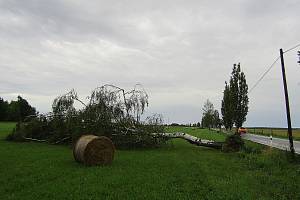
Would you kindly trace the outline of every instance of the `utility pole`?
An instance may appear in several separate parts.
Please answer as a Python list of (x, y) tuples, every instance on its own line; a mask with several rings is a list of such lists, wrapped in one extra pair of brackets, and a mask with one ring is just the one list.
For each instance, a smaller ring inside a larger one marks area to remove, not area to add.
[(284, 62), (283, 51), (284, 50), (280, 49), (280, 54), (282, 70), (282, 74), (284, 89), (285, 96), (286, 110), (287, 117), (288, 129), (288, 134), (290, 146), (290, 150), (293, 156), (294, 156), (295, 152), (293, 142), (292, 129), (291, 122), (290, 111), (289, 102), (288, 91), (286, 79), (285, 69)]

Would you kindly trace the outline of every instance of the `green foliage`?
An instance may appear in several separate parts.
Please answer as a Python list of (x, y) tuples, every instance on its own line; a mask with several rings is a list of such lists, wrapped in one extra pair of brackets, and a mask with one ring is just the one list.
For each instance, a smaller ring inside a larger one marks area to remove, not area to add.
[(6, 100), (5, 102), (0, 96), (0, 121), (6, 121), (8, 117), (8, 112), (9, 104)]
[[(52, 106), (53, 112), (46, 115), (39, 115), (19, 124), (17, 129), (10, 135), (8, 139), (15, 140), (20, 140), (25, 138), (46, 140), (51, 143), (66, 143), (75, 142), (81, 135), (88, 134), (92, 134), (102, 136), (106, 136), (112, 139), (115, 145), (119, 148), (153, 147), (164, 143), (163, 139), (156, 138), (150, 134), (156, 132), (164, 132), (162, 116), (156, 115), (146, 119), (146, 122), (141, 122), (140, 118), (148, 104), (148, 96), (142, 87), (140, 90), (138, 84), (133, 90), (126, 92), (121, 88), (111, 85), (104, 85), (93, 90), (89, 98), (89, 102), (85, 103), (79, 99), (77, 93), (73, 90), (56, 98), (53, 102)], [(74, 101), (79, 101), (84, 107), (77, 111), (74, 107)]]
[(24, 119), (28, 116), (37, 114), (36, 113), (36, 109), (31, 106), (30, 105), (27, 101), (27, 100), (24, 99), (20, 96), (18, 96), (18, 99), (17, 104), (19, 107), (18, 106), (19, 112), (19, 121), (25, 120)]
[(229, 85), (228, 87), (227, 82), (225, 82), (225, 88), (223, 94), (223, 98), (221, 108), (222, 119), (223, 125), (224, 125), (226, 129), (230, 129), (231, 130), (233, 126), (233, 108), (231, 100), (231, 95)]
[(35, 139), (40, 140), (46, 139), (49, 134), (51, 130), (48, 127), (48, 122), (46, 118), (42, 116), (38, 116), (40, 117), (35, 117), (33, 118), (29, 121), (25, 123), (23, 122), (19, 122), (17, 123), (15, 128), (12, 133), (7, 136), (7, 140), (20, 141), (24, 141), (27, 139), (25, 138), (30, 138), (34, 137)]
[(224, 144), (223, 145), (222, 150), (225, 152), (235, 152), (239, 151), (243, 148), (244, 144), (244, 142), (241, 137), (241, 136), (237, 134), (233, 134), (228, 136), (227, 137)]
[(11, 134), (7, 135), (6, 140), (11, 141), (25, 141), (25, 137), (24, 139), (25, 133), (23, 133), (19, 132), (20, 128), (21, 130), (20, 123), (17, 123), (15, 128), (13, 129)]
[(54, 116), (63, 115), (70, 115), (74, 114), (76, 110), (75, 109), (73, 106), (74, 102), (74, 100), (78, 99), (77, 94), (73, 88), (71, 91), (64, 95), (62, 95), (54, 99), (52, 106), (52, 111), (53, 109)]
[[(237, 103), (234, 121), (237, 128), (238, 127), (242, 127), (243, 124), (246, 120), (246, 116), (248, 112), (248, 105), (249, 101), (248, 94), (248, 86), (246, 80), (245, 74), (242, 72), (240, 72), (238, 78), (239, 76), (239, 81), (238, 85), (239, 91), (237, 99)], [(240, 71), (240, 64), (238, 64), (238, 68)]]
[(221, 122), (219, 116), (219, 111), (214, 109), (214, 105), (207, 99), (207, 100), (204, 105), (203, 110), (202, 120), (201, 121), (202, 127), (207, 128), (218, 128), (220, 126)]
[(36, 114), (36, 109), (29, 104), (26, 99), (25, 99), (20, 96), (18, 96), (17, 99), (17, 101), (12, 101), (9, 103), (1, 98), (0, 99), (0, 121), (20, 121), (24, 120), (27, 116)]
[(234, 64), (229, 83), (229, 86), (225, 81), (225, 86), (221, 108), (222, 117), (223, 119), (223, 123), (226, 129), (231, 129), (234, 123), (237, 128), (242, 127), (243, 123), (246, 121), (246, 117), (248, 112), (248, 105), (249, 101), (248, 94), (248, 86), (246, 82), (246, 78), (244, 73), (241, 71), (240, 64)]

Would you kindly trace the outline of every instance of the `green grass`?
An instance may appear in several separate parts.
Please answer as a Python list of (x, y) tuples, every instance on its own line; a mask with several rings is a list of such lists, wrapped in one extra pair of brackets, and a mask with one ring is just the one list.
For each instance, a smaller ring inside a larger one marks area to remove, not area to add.
[[(164, 147), (150, 150), (117, 151), (115, 159), (111, 166), (103, 167), (86, 167), (74, 161), (70, 147), (35, 143), (23, 143), (9, 142), (2, 140), (13, 127), (14, 124), (0, 123), (0, 199), (300, 199), (300, 165), (287, 162), (284, 152), (266, 149), (259, 145), (250, 144), (252, 148), (259, 148), (263, 152), (258, 154), (241, 152), (242, 153), (223, 153), (218, 150), (195, 146), (179, 139), (174, 140)], [(172, 127), (167, 131), (181, 131), (208, 139), (223, 140), (225, 136), (203, 129), (182, 128)]]
[(14, 122), (0, 122), (0, 139), (4, 139), (2, 138), (4, 137), (15, 127), (16, 123)]
[[(288, 137), (287, 132), (288, 132), (286, 128), (247, 128), (248, 132), (250, 133), (262, 135), (268, 136), (272, 135), (274, 137), (285, 138), (287, 139)], [(300, 129), (293, 129), (292, 134), (293, 132), (293, 138), (296, 140), (300, 140)]]

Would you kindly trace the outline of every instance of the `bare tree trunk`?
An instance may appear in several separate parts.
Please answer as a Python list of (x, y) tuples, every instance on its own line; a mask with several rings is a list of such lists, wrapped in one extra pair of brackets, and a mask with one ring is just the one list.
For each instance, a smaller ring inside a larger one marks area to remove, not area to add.
[(42, 140), (31, 138), (23, 137), (26, 141), (30, 141), (41, 142), (47, 142), (47, 140)]
[(180, 138), (185, 140), (189, 142), (198, 146), (202, 146), (209, 147), (219, 149), (223, 148), (222, 147), (222, 143), (213, 141), (214, 140), (209, 140), (198, 138), (194, 136), (184, 133), (180, 132), (177, 132), (173, 133), (153, 133), (154, 136), (164, 137), (171, 138)]

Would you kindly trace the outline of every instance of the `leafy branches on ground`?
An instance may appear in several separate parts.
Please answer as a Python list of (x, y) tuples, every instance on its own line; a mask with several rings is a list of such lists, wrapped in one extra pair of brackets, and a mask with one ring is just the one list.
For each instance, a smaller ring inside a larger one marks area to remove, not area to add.
[[(59, 143), (61, 142), (68, 143), (76, 141), (81, 135), (88, 134), (103, 135), (111, 138), (117, 147), (121, 147), (130, 148), (156, 146), (164, 142), (152, 136), (151, 133), (156, 132), (163, 132), (163, 123), (161, 114), (148, 117), (145, 121), (141, 121), (141, 116), (148, 105), (148, 96), (141, 85), (136, 85), (133, 90), (127, 91), (119, 87), (112, 85), (105, 85), (96, 88), (92, 91), (87, 103), (80, 100), (74, 89), (69, 92), (56, 98), (53, 102), (52, 107), (52, 112), (45, 115), (39, 115), (30, 119), (25, 122), (19, 123), (16, 129), (8, 138), (14, 140), (25, 140), (29, 138), (43, 140), (53, 143)], [(73, 106), (75, 101), (80, 102), (84, 107), (78, 110)]]

